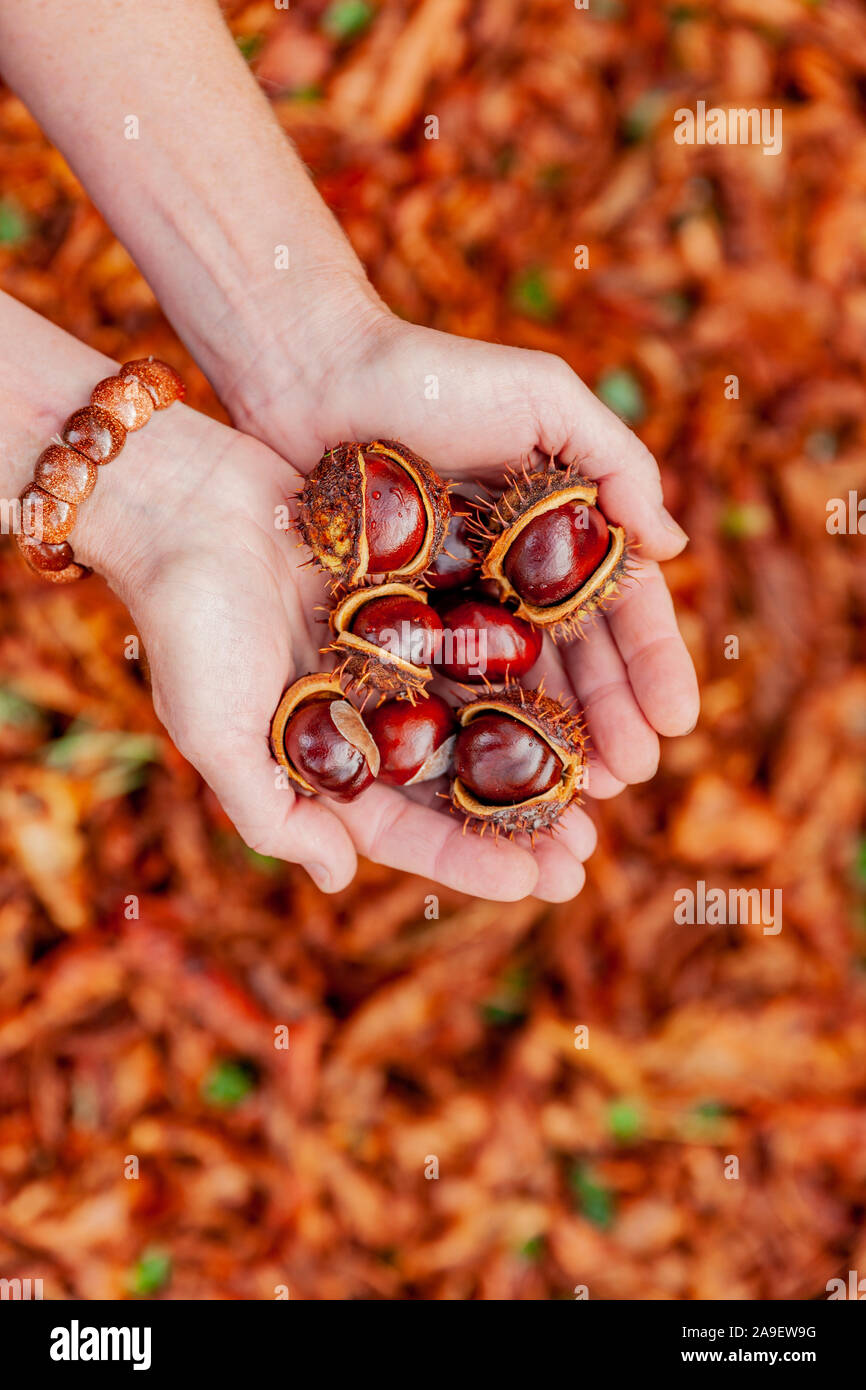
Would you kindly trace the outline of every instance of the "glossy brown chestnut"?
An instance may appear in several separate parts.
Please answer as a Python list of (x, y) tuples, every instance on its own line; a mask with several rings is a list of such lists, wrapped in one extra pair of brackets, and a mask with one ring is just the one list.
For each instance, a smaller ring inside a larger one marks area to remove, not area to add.
[(539, 514), (526, 525), (509, 547), (504, 563), (505, 573), (521, 599), (539, 607), (548, 607), (561, 602), (577, 592), (600, 565), (608, 550), (610, 539), (607, 522), (597, 508), (580, 501), (570, 501), (555, 509)]
[(470, 523), (475, 513), (472, 503), (458, 496), (451, 496), (451, 515), (443, 549), (424, 573), (423, 579), (433, 590), (446, 590), (468, 586), (476, 578), (479, 568), (479, 559), (472, 544)]
[(369, 571), (375, 575), (403, 569), (409, 564), (420, 549), (424, 536), (426, 518), (419, 488), (405, 469), (387, 457), (365, 452), (365, 528), (367, 541)]
[(379, 778), (394, 785), (413, 785), (443, 775), (449, 768), (456, 724), (452, 708), (437, 694), (432, 694), (416, 705), (404, 700), (387, 700), (363, 718), (378, 748), (381, 760)]
[(458, 733), (454, 749), (454, 767), (457, 778), (481, 801), (493, 805), (513, 805), (544, 794), (561, 781), (562, 763), (549, 744), (534, 730), (503, 713), (493, 712), (478, 716)]
[(300, 707), (291, 717), (285, 730), (285, 751), (292, 764), (318, 793), (343, 802), (352, 801), (374, 781), (374, 775), (364, 750), (350, 741), (337, 726), (332, 715), (332, 708), (346, 702), (319, 699)]
[(366, 443), (342, 443), (327, 451), (307, 478), (298, 498), (298, 530), (318, 563), (339, 583), (353, 588), (371, 574), (400, 580), (422, 573), (443, 547), (450, 511), (447, 486), (426, 461), (398, 441), (376, 440)]
[(456, 595), (436, 604), (445, 629), (441, 653), (435, 663), (437, 671), (455, 680), (471, 685), (497, 682), (526, 675), (541, 654), (543, 634), (503, 605), (478, 594)]
[(391, 595), (382, 597), (372, 597), (356, 613), (350, 627), (352, 634), (386, 651), (393, 657), (416, 666), (429, 666), (436, 658), (441, 648), (443, 636), (443, 625), (439, 616), (428, 604), (405, 595)]
[(314, 673), (297, 679), (283, 694), (271, 721), (270, 740), (273, 755), (287, 773), (291, 784), (307, 794), (319, 793), (341, 801), (350, 801), (360, 794), (379, 773), (379, 752), (359, 713), (346, 699), (334, 673)]

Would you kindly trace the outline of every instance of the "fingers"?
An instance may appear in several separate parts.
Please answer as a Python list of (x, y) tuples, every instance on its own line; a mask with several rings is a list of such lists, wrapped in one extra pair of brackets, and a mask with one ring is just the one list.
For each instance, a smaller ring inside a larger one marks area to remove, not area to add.
[(411, 802), (397, 790), (379, 786), (371, 788), (355, 804), (335, 804), (335, 813), (351, 835), (359, 851), (377, 863), (414, 873), (465, 893), (495, 901), (517, 901), (534, 892), (539, 872), (533, 856), (525, 847), (464, 831), (459, 819)]
[(625, 663), (605, 622), (600, 621), (590, 628), (586, 637), (575, 640), (564, 652), (565, 664), (583, 707), (592, 745), (603, 766), (595, 779), (590, 768), (589, 788), (593, 796), (600, 795), (597, 784), (604, 786), (602, 771), (622, 783), (644, 782), (654, 775), (659, 762), (659, 743), (657, 735), (637, 703)]
[(640, 562), (618, 600), (607, 613), (607, 624), (622, 660), (627, 666), (631, 689), (647, 720), (661, 735), (676, 736), (690, 732), (698, 718), (700, 702), (696, 675), (692, 661), (678, 628), (672, 600), (657, 564)]
[(584, 861), (591, 857), (597, 842), (597, 833), (593, 823), (582, 809), (574, 805), (558, 820), (553, 836), (542, 836), (537, 839), (534, 853), (540, 874), (534, 892), (535, 897), (551, 903), (569, 901), (578, 895), (585, 882)]
[(249, 744), (221, 748), (219, 760), (211, 765), (195, 764), (218, 796), (223, 807), (247, 845), (258, 853), (301, 865), (323, 892), (334, 892), (349, 885), (357, 869), (357, 856), (349, 834), (328, 804), (318, 799), (299, 796), (286, 783), (285, 776), (264, 747), (251, 740)]
[(599, 482), (599, 504), (610, 522), (623, 526), (650, 559), (670, 559), (683, 549), (689, 538), (664, 508), (661, 481), (657, 463), (642, 441), (606, 406), (586, 386), (566, 364), (556, 368), (557, 360), (542, 356), (539, 366), (539, 381), (533, 394), (538, 412), (542, 448), (580, 466), (580, 472)]

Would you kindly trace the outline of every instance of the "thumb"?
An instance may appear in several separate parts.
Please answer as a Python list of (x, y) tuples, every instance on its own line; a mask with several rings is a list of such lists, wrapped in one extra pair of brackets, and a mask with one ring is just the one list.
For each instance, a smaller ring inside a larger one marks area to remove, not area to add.
[(271, 757), (266, 747), (255, 740), (243, 740), (232, 746), (221, 748), (218, 760), (192, 760), (213, 790), (244, 841), (255, 852), (301, 865), (323, 892), (334, 892), (349, 885), (356, 871), (357, 857), (350, 835), (335, 814), (318, 799), (301, 796), (287, 782), (284, 772)]

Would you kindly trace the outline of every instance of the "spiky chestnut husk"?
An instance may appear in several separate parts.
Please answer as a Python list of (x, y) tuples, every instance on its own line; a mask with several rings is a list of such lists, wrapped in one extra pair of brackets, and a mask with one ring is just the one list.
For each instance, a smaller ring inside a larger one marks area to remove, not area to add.
[(451, 515), (447, 485), (426, 461), (398, 441), (382, 440), (365, 444), (354, 442), (342, 443), (325, 453), (308, 477), (299, 496), (298, 530), (318, 562), (339, 585), (356, 586), (371, 574), (367, 529), (366, 502), (366, 453), (391, 461), (405, 472), (418, 490), (425, 515), (424, 535), (419, 548), (410, 561), (398, 568), (384, 572), (386, 578), (406, 578), (419, 574), (428, 567), (443, 548)]
[(526, 473), (514, 479), (492, 508), (483, 535), (486, 548), (482, 564), (482, 576), (498, 585), (502, 600), (517, 601), (517, 615), (549, 631), (554, 640), (579, 635), (583, 625), (615, 597), (626, 572), (629, 549), (623, 528), (608, 524), (609, 542), (606, 554), (595, 570), (564, 600), (548, 606), (540, 606), (523, 598), (509, 578), (504, 567), (508, 551), (519, 534), (535, 519), (573, 501), (591, 507), (597, 507), (597, 485), (579, 474), (570, 466)]
[[(293, 785), (308, 795), (316, 795), (317, 791), (292, 762), (286, 749), (286, 736), (291, 719), (302, 707), (319, 701), (338, 702), (347, 707), (347, 715), (351, 709), (346, 700), (340, 681), (335, 673), (313, 673), (300, 678), (285, 691), (272, 718), (270, 733), (270, 746), (274, 757), (284, 769)], [(374, 742), (357, 711), (351, 711), (369, 741), (369, 746), (364, 750), (373, 778), (377, 776), (379, 768), (379, 754)]]
[(414, 664), (364, 639), (351, 631), (352, 625), (363, 605), (391, 596), (404, 596), (428, 606), (428, 596), (425, 590), (403, 583), (393, 582), (373, 587), (355, 588), (344, 595), (330, 614), (330, 623), (335, 640), (322, 652), (331, 651), (344, 658), (338, 672), (349, 686), (361, 690), (372, 688), (386, 694), (401, 696), (411, 700), (426, 693), (425, 688), (434, 675), (431, 665)]
[(581, 717), (574, 709), (547, 695), (543, 688), (527, 689), (512, 681), (502, 692), (493, 692), (463, 705), (456, 713), (460, 727), (465, 728), (479, 715), (500, 713), (525, 724), (548, 744), (562, 764), (561, 778), (555, 786), (542, 794), (513, 805), (490, 804), (478, 800), (457, 776), (451, 786), (451, 804), (455, 811), (463, 814), (468, 827), (482, 834), (490, 827), (495, 835), (535, 834), (552, 828), (568, 806), (579, 800), (586, 760), (586, 738)]

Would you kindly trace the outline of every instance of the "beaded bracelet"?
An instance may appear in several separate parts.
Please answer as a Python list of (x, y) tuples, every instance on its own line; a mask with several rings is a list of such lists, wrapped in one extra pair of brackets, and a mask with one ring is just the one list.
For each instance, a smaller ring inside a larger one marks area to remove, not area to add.
[[(15, 539), (29, 567), (50, 583), (71, 583), (91, 572), (75, 561), (72, 548), (67, 539), (75, 523), (78, 505), (90, 495), (97, 481), (97, 467), (111, 462), (121, 452), (128, 433), (143, 428), (153, 413), (185, 398), (185, 387), (179, 375), (167, 363), (151, 358), (125, 362), (118, 374), (100, 381), (91, 392), (90, 404), (69, 416), (55, 440), (42, 452), (36, 462), (33, 481), (21, 492), (22, 526)], [(39, 515), (39, 526), (25, 532), (23, 518), (31, 506)]]

